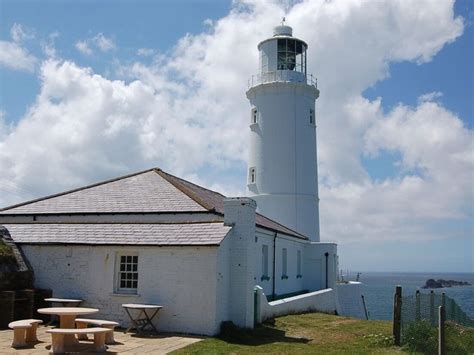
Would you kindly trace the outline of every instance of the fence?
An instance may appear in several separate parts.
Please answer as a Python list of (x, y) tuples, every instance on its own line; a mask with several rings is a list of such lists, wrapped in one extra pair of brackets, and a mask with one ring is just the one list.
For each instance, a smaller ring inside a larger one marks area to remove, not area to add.
[(466, 327), (474, 327), (474, 320), (469, 317), (459, 306), (455, 300), (443, 294), (436, 294), (432, 291), (429, 293), (423, 293), (416, 290), (416, 294), (402, 297), (401, 316), (401, 328), (402, 338), (404, 332), (411, 323), (423, 321), (428, 323), (435, 328), (439, 324), (438, 313), (439, 306), (444, 306), (446, 317), (446, 321), (451, 321)]
[(429, 293), (422, 293), (418, 291), (413, 295), (402, 297), (402, 290), (401, 286), (397, 286), (394, 298), (393, 319), (393, 333), (395, 344), (400, 345), (407, 342), (418, 349), (411, 349), (413, 350), (427, 352), (435, 352), (435, 349), (427, 349), (433, 346), (423, 338), (433, 338), (431, 329), (438, 329), (438, 354), (444, 355), (446, 353), (445, 326), (446, 321), (458, 324), (464, 327), (474, 327), (474, 320), (469, 317), (459, 306), (454, 299), (449, 297), (444, 294), (435, 294), (433, 290)]

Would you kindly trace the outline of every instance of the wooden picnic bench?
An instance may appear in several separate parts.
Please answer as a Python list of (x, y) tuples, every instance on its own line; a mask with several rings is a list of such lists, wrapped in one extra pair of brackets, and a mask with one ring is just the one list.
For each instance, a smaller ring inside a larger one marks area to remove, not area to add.
[[(119, 326), (119, 323), (112, 321), (95, 319), (77, 318), (75, 321), (78, 329), (82, 329), (86, 328), (90, 324), (100, 327), (111, 329), (113, 331), (106, 333), (105, 338), (105, 344), (115, 344), (114, 335), (113, 329), (117, 326)], [(87, 334), (79, 334), (78, 337), (79, 340), (87, 340)]]
[(70, 329), (55, 328), (45, 331), (52, 334), (52, 345), (51, 349), (53, 353), (65, 353), (64, 340), (64, 336), (69, 335), (94, 334), (94, 352), (102, 352), (106, 351), (105, 340), (105, 335), (110, 332), (114, 331), (111, 329), (98, 327), (96, 328)]
[(9, 328), (13, 329), (13, 336), (12, 347), (17, 348), (26, 346), (28, 342), (33, 342), (38, 341), (36, 331), (39, 323), (42, 323), (42, 320), (34, 319), (25, 319), (23, 320), (19, 320), (9, 323)]

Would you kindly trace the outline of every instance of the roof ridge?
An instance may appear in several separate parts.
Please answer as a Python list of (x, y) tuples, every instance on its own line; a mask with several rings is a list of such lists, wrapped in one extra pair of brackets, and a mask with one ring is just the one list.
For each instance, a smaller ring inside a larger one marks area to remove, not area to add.
[(54, 194), (35, 199), (2, 208), (0, 208), (0, 212), (9, 210), (15, 208), (30, 204), (49, 199), (61, 196), (80, 191), (95, 187), (124, 179), (138, 175), (153, 171), (155, 171), (156, 168), (149, 169), (122, 176), (115, 178), (102, 181), (89, 185), (84, 186), (77, 188)]
[(172, 180), (168, 177), (172, 177), (177, 180), (180, 180), (193, 185), (197, 187), (220, 195), (226, 197), (219, 193), (188, 181), (168, 173), (159, 168), (152, 169), (160, 176), (180, 191), (207, 210), (215, 212), (215, 207), (199, 198), (196, 194), (183, 184), (177, 181)]

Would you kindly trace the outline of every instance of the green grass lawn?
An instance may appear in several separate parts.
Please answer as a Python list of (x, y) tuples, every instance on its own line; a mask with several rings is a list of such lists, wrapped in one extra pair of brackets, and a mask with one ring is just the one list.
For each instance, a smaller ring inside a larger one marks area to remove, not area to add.
[(363, 354), (368, 353), (401, 353), (400, 349), (392, 345), (391, 334), (391, 323), (386, 321), (367, 321), (318, 313), (308, 313), (310, 314), (293, 315), (276, 318), (274, 324), (266, 324), (251, 331), (236, 330), (224, 332), (217, 338), (210, 338), (175, 352), (172, 354), (316, 354), (339, 353)]
[[(267, 324), (260, 326), (253, 330), (243, 330), (235, 329), (224, 331), (218, 338), (210, 338), (174, 352), (173, 354), (263, 354), (359, 354), (375, 353), (380, 354), (408, 353), (408, 351), (393, 345), (391, 334), (391, 321), (361, 320), (318, 313), (308, 313), (310, 314), (293, 315), (276, 318), (274, 324)], [(449, 327), (448, 331), (452, 333), (449, 338), (454, 337), (463, 344), (474, 344), (474, 329), (456, 329)]]

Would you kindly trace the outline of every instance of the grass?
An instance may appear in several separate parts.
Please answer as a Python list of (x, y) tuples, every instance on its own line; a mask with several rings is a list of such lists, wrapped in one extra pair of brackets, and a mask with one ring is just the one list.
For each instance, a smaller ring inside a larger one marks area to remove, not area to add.
[(8, 263), (12, 264), (10, 263), (16, 264), (16, 260), (12, 250), (10, 246), (6, 245), (0, 238), (0, 262), (7, 264)]
[(231, 330), (225, 331), (217, 338), (210, 338), (177, 351), (172, 354), (271, 354), (318, 354), (337, 353), (364, 354), (371, 353), (398, 354), (404, 352), (399, 348), (394, 346), (391, 334), (391, 322), (385, 321), (368, 321), (317, 313), (309, 313), (307, 314), (293, 315), (276, 318), (274, 324), (267, 324), (260, 326), (253, 330)]
[[(191, 354), (369, 354), (395, 354), (416, 353), (405, 347), (397, 347), (393, 345), (393, 339), (391, 335), (392, 325), (390, 321), (361, 320), (350, 318), (318, 313), (310, 313), (306, 314), (293, 315), (276, 318), (274, 323), (268, 323), (251, 330), (244, 330), (230, 327), (224, 330), (219, 337), (206, 339), (182, 349), (173, 352), (174, 355)], [(474, 329), (461, 327), (453, 324), (446, 325), (447, 354), (474, 354)], [(425, 352), (416, 352), (417, 355)]]

